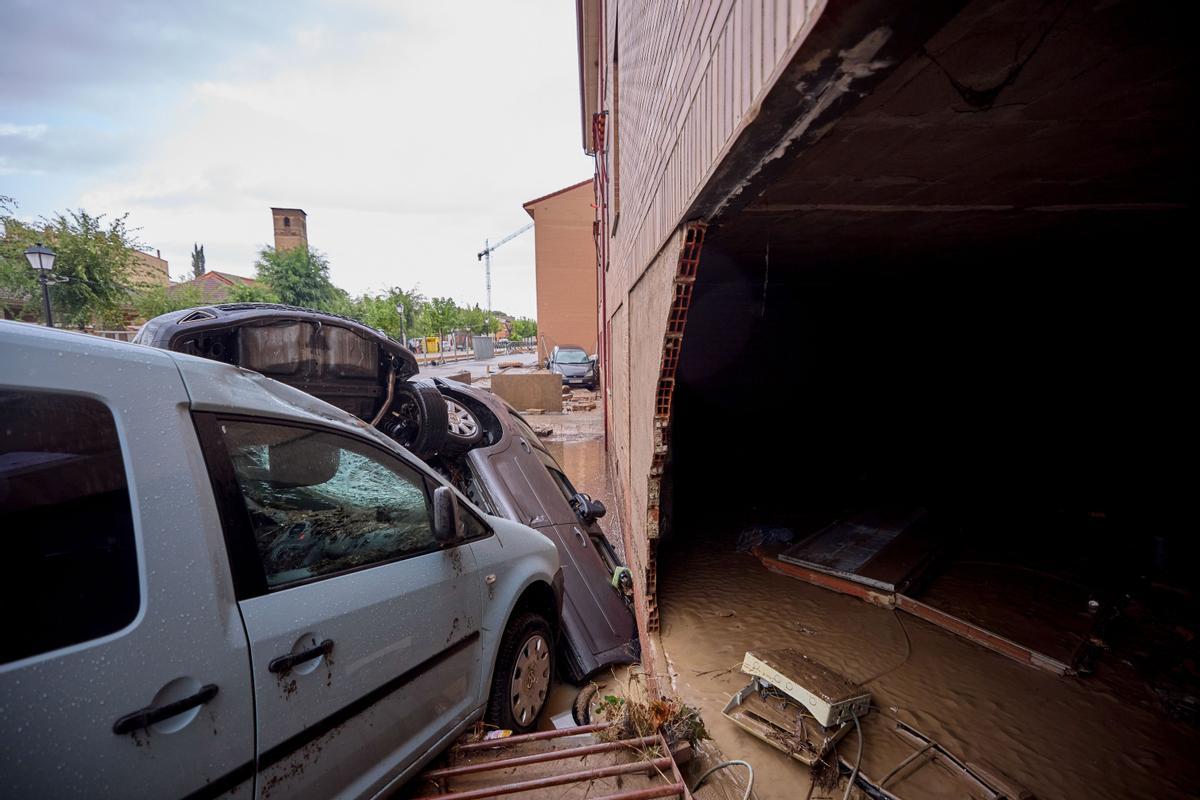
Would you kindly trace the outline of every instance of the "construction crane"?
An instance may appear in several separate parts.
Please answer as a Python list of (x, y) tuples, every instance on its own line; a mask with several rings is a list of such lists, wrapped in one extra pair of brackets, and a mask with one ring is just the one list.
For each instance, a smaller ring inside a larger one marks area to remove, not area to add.
[(485, 248), (477, 254), (477, 259), (485, 262), (487, 312), (492, 312), (491, 272), (491, 253), (501, 246), (519, 236), (535, 226), (532, 222), (500, 239), (494, 245), (485, 239)]

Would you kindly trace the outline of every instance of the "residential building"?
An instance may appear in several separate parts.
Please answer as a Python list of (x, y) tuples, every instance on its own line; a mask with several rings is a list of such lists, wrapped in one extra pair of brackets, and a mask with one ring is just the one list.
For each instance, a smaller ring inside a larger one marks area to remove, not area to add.
[(555, 345), (578, 345), (590, 353), (596, 352), (598, 316), (594, 227), (595, 213), (593, 179), (588, 179), (525, 203), (523, 207), (534, 221), (539, 363), (547, 358)]
[(197, 287), (200, 291), (202, 301), (207, 304), (215, 304), (228, 302), (230, 293), (235, 286), (255, 286), (259, 283), (255, 279), (230, 273), (210, 270), (198, 277), (191, 280), (173, 284), (167, 289), (168, 293), (178, 293), (186, 287)]

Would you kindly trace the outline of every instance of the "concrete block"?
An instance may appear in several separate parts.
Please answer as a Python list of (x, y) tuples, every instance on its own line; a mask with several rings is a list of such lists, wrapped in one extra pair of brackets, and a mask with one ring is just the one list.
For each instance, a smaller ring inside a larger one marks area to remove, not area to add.
[(536, 373), (503, 373), (493, 376), (491, 380), (491, 391), (521, 412), (532, 407), (555, 412), (562, 411), (561, 379), (559, 375), (547, 372)]

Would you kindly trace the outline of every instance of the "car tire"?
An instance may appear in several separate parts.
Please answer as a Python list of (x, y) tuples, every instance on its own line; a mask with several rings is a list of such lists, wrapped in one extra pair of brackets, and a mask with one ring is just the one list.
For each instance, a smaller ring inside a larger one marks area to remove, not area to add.
[(532, 731), (548, 699), (554, 670), (554, 639), (551, 625), (542, 615), (527, 611), (512, 618), (507, 626), (499, 647), (486, 716), (487, 722), (519, 734)]
[(446, 444), (448, 437), (448, 414), (445, 400), (433, 382), (428, 380), (402, 381), (396, 385), (390, 411), (385, 417), (383, 427), (386, 433), (419, 458), (425, 459), (436, 455)]
[(599, 687), (594, 683), (589, 683), (578, 692), (572, 704), (572, 717), (577, 726), (583, 726), (592, 724), (591, 713), (592, 702), (598, 693)]
[(448, 424), (447, 439), (441, 450), (442, 455), (451, 457), (467, 451), (481, 443), (484, 438), (484, 429), (477, 414), (464, 402), (453, 397), (444, 396), (447, 409)]

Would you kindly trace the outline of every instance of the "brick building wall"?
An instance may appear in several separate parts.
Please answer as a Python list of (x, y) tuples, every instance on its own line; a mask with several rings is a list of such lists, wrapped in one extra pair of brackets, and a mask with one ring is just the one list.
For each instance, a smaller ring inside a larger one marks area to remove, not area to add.
[(596, 248), (593, 234), (594, 198), (593, 179), (582, 182), (524, 204), (524, 208), (534, 220), (539, 361), (544, 361), (556, 345), (578, 345), (590, 353), (596, 352), (597, 328)]
[(134, 285), (140, 288), (147, 288), (155, 286), (167, 286), (170, 282), (168, 261), (160, 257), (138, 250), (133, 250), (133, 259), (129, 267), (129, 278)]
[(596, 207), (603, 335), (599, 344), (603, 372), (611, 377), (604, 394), (611, 472), (625, 521), (626, 551), (634, 575), (640, 628), (656, 630), (654, 553), (659, 530), (659, 494), (662, 463), (669, 444), (670, 392), (690, 287), (686, 274), (703, 228), (688, 232), (689, 210), (706, 189), (744, 131), (754, 122), (761, 102), (785, 71), (826, 6), (819, 0), (686, 0), (679, 2), (632, 0), (581, 0), (578, 9), (583, 148), (596, 157)]
[(308, 243), (306, 223), (306, 214), (303, 210), (295, 208), (276, 208), (272, 207), (274, 238), (274, 246), (277, 252), (283, 252), (298, 247), (307, 247)]

